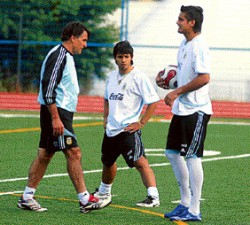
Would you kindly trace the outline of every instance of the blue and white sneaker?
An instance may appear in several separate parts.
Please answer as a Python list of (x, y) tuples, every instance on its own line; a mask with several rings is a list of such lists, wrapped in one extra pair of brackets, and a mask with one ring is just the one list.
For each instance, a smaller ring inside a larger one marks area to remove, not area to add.
[(197, 215), (194, 215), (188, 211), (184, 211), (183, 213), (178, 216), (170, 217), (171, 222), (172, 221), (177, 221), (175, 220), (182, 221), (201, 221), (202, 219), (201, 214)]
[(174, 210), (170, 212), (165, 214), (164, 217), (166, 218), (175, 217), (173, 216), (178, 216), (183, 213), (183, 212), (188, 211), (188, 207), (183, 206), (185, 205), (179, 204)]
[(38, 202), (33, 198), (32, 199), (24, 200), (23, 197), (21, 197), (18, 202), (17, 205), (18, 208), (26, 210), (30, 210), (38, 212), (42, 212), (47, 211), (47, 208), (42, 208)]

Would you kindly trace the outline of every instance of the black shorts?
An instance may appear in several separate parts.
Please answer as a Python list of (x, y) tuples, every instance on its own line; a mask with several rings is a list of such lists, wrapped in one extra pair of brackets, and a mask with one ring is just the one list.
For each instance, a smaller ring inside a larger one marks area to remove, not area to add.
[(49, 152), (53, 152), (71, 148), (76, 147), (78, 146), (76, 136), (75, 136), (72, 124), (73, 124), (73, 113), (68, 111), (61, 108), (58, 108), (58, 112), (61, 120), (64, 126), (64, 134), (60, 136), (57, 137), (53, 136), (53, 131), (51, 117), (50, 113), (47, 107), (48, 106), (42, 105), (40, 109), (40, 122), (41, 132), (40, 137), (39, 148), (44, 148)]
[(142, 132), (139, 131), (132, 133), (127, 132), (123, 132), (113, 137), (108, 137), (105, 133), (104, 136), (102, 146), (102, 163), (106, 166), (110, 166), (114, 164), (119, 156), (122, 155), (126, 162), (129, 167), (134, 167), (134, 162), (138, 160), (141, 156), (145, 156), (145, 153), (143, 145), (141, 139), (141, 133)]
[(182, 156), (191, 157), (193, 156), (202, 157), (203, 155), (205, 138), (206, 136), (207, 125), (211, 115), (208, 115), (202, 112), (197, 112), (193, 114), (186, 116), (182, 116), (174, 115), (170, 124), (167, 139), (166, 149), (175, 150), (180, 151)]

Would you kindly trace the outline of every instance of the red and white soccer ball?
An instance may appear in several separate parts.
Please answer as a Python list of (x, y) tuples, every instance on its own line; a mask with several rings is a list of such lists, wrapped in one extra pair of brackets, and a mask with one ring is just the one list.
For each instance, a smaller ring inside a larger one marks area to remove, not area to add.
[(173, 65), (169, 65), (162, 71), (162, 75), (161, 76), (164, 80), (165, 84), (169, 89), (173, 89), (177, 88), (177, 66)]

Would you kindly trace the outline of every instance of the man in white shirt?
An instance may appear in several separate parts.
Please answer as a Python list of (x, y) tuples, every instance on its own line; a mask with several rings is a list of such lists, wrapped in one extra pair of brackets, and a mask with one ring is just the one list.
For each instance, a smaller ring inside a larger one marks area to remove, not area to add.
[[(104, 98), (104, 124), (105, 132), (102, 145), (102, 161), (103, 165), (102, 180), (98, 190), (94, 195), (95, 196), (110, 203), (111, 201), (111, 188), (117, 172), (116, 160), (121, 154), (130, 168), (135, 167), (139, 172), (144, 185), (147, 189), (147, 199), (137, 203), (137, 206), (148, 207), (155, 207), (160, 205), (159, 194), (156, 185), (156, 181), (153, 170), (150, 167), (148, 161), (145, 156), (145, 152), (141, 138), (141, 129), (148, 121), (156, 109), (159, 98), (155, 90), (147, 76), (133, 66), (133, 49), (128, 41), (121, 41), (115, 45), (113, 52), (114, 58), (118, 68), (110, 74), (107, 80)], [(147, 105), (145, 112), (140, 119), (142, 110), (144, 105)]]
[[(177, 23), (178, 27), (178, 32), (185, 37), (180, 46), (177, 59), (178, 63), (177, 76), (178, 87), (167, 94), (164, 100), (166, 104), (172, 108), (173, 117), (169, 129), (167, 140), (167, 144), (165, 153), (171, 164), (179, 186), (180, 187), (181, 201), (179, 205), (172, 211), (164, 215), (165, 218), (170, 218), (170, 220), (191, 221), (201, 221), (200, 203), (203, 181), (203, 171), (201, 157), (203, 157), (204, 145), (206, 134), (207, 124), (212, 113), (212, 108), (208, 93), (208, 84), (210, 80), (210, 64), (209, 49), (202, 37), (201, 31), (203, 20), (203, 9), (198, 6), (182, 6), (180, 12)], [(160, 72), (156, 78), (156, 82), (159, 87), (166, 89)]]

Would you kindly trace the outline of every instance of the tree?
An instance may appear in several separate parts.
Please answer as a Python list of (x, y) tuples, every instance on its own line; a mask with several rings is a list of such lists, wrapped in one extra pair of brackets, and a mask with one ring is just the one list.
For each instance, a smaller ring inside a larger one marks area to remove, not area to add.
[[(82, 56), (75, 57), (80, 83), (86, 95), (91, 88), (93, 79), (105, 79), (106, 71), (112, 67), (110, 60), (112, 56), (112, 46), (114, 42), (118, 41), (119, 37), (119, 31), (118, 27), (107, 20), (107, 14), (115, 11), (121, 4), (121, 0), (107, 0), (103, 1), (83, 0), (49, 0), (45, 1), (41, 0), (1, 0), (0, 5), (0, 22), (2, 25), (0, 28), (0, 39), (12, 41), (7, 44), (0, 45), (1, 51), (0, 51), (2, 74), (6, 66), (10, 71), (13, 77), (18, 76), (18, 57), (8, 57), (12, 55), (18, 56), (18, 51), (21, 52), (21, 62), (20, 67), (21, 75), (20, 82), (24, 91), (30, 87), (32, 82), (39, 80), (40, 66), (45, 55), (52, 46), (60, 42), (60, 36), (62, 28), (70, 21), (76, 20), (83, 21), (91, 32), (88, 48), (83, 51)], [(10, 49), (7, 53), (2, 50)]]

